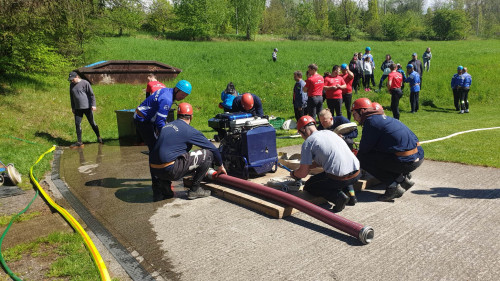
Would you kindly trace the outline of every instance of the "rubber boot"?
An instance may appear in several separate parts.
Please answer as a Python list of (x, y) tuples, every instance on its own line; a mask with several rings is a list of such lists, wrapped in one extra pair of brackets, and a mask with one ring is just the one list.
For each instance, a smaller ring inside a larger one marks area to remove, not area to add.
[(193, 186), (191, 190), (189, 190), (188, 195), (188, 199), (192, 200), (195, 199), (200, 198), (207, 197), (211, 195), (211, 191), (210, 190), (206, 190), (199, 186)]
[(154, 179), (152, 184), (153, 194), (153, 201), (155, 202), (165, 200), (165, 199), (169, 199), (174, 197), (174, 193), (172, 189), (171, 183), (170, 181), (164, 180)]
[(345, 188), (345, 189), (349, 195), (349, 200), (347, 204), (347, 205), (352, 206), (353, 206), (358, 202), (356, 197), (353, 185), (350, 185)]
[(386, 189), (386, 190), (385, 194), (380, 196), (377, 200), (386, 202), (391, 201), (395, 198), (400, 198), (406, 190), (402, 188), (400, 184), (396, 182), (392, 182)]
[(340, 212), (344, 209), (346, 205), (349, 200), (349, 198), (343, 191), (339, 191), (336, 198), (333, 202), (334, 204), (334, 208), (333, 206), (332, 210), (334, 213)]
[(409, 189), (415, 184), (414, 182), (410, 180), (411, 176), (411, 174), (410, 173), (403, 175), (402, 173), (396, 180), (396, 182), (400, 184), (402, 188), (406, 189), (405, 190), (405, 191)]

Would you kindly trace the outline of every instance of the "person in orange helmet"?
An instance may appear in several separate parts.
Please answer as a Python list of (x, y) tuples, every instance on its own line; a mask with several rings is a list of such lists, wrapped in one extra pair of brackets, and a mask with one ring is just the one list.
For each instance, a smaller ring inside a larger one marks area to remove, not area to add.
[(249, 93), (245, 93), (244, 95), (238, 96), (234, 98), (232, 107), (230, 111), (231, 112), (243, 112), (250, 113), (254, 116), (261, 117), (265, 116), (264, 115), (261, 99), (257, 96), (255, 94)]

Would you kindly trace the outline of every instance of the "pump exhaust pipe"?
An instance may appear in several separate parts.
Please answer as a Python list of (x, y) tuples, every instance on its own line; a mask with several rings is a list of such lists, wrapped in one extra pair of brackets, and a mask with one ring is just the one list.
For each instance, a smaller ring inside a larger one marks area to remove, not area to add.
[(207, 177), (212, 180), (225, 184), (250, 192), (266, 197), (297, 209), (317, 219), (358, 239), (364, 244), (369, 244), (372, 240), (374, 236), (374, 231), (372, 227), (368, 226), (364, 226), (358, 223), (349, 220), (329, 211), (307, 201), (287, 193), (259, 184), (223, 174), (216, 176), (216, 172), (214, 169), (210, 169), (207, 173)]

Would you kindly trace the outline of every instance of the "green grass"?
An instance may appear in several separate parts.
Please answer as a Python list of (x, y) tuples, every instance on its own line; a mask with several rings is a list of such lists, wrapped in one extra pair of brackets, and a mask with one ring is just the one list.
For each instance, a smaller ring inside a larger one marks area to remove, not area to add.
[[(13, 221), (15, 222), (19, 222), (26, 221), (39, 216), (42, 214), (36, 210), (35, 212), (27, 213), (22, 214)], [(11, 215), (4, 215), (0, 216), (0, 226), (4, 226), (9, 224), (13, 217), (17, 215), (18, 214), (13, 214)]]
[[(330, 71), (333, 65), (347, 63), (354, 51), (363, 51), (365, 46), (370, 46), (378, 68), (387, 53), (391, 54), (394, 61), (404, 65), (411, 59), (411, 53), (416, 52), (421, 56), (426, 47), (431, 47), (433, 54), (431, 72), (423, 74), (423, 89), (421, 93), (421, 111), (410, 116), (408, 91), (401, 101), (401, 121), (408, 125), (421, 140), (427, 140), (469, 129), (500, 126), (500, 115), (496, 108), (500, 101), (496, 89), (500, 83), (500, 76), (495, 74), (500, 67), (500, 62), (494, 58), (500, 51), (500, 40), (436, 42), (343, 42), (327, 41), (185, 42), (155, 40), (143, 37), (106, 38), (88, 48), (86, 64), (104, 60), (157, 60), (184, 69), (175, 81), (166, 82), (167, 87), (173, 87), (178, 79), (186, 79), (193, 84), (193, 93), (185, 101), (191, 103), (195, 110), (193, 126), (204, 132), (207, 137), (212, 137), (214, 133), (206, 121), (221, 111), (217, 106), (221, 92), (229, 81), (233, 82), (239, 92), (253, 92), (262, 98), (265, 113), (289, 119), (294, 117), (291, 102), (291, 92), (294, 84), (293, 73), (296, 69), (305, 72), (309, 63), (316, 63), (319, 67), (319, 72)], [(26, 176), (37, 157), (52, 145), (68, 145), (76, 140), (73, 118), (70, 107), (67, 78), (68, 68), (58, 73), (47, 75), (27, 75), (19, 77), (5, 76), (0, 79), (0, 119), (2, 123), (0, 138), (1, 161), (14, 164), (24, 176), (24, 184), (30, 186)], [(500, 167), (498, 130), (463, 135), (444, 141), (424, 145), (427, 159)], [(115, 110), (135, 108), (143, 99), (145, 85), (93, 85), (97, 101), (96, 119), (105, 140), (118, 139)], [(453, 110), (450, 80), (458, 65), (467, 66), (473, 78), (473, 83), (469, 95), (471, 114), (458, 115)], [(354, 98), (366, 96), (378, 101), (388, 109), (391, 97), (385, 93), (363, 93)], [(83, 121), (83, 142), (95, 142), (95, 137), (89, 125)], [(46, 157), (35, 169), (35, 173), (40, 175), (49, 169), (50, 157)], [(277, 139), (278, 146), (300, 144), (303, 140), (298, 139)], [(271, 59), (272, 49), (279, 48), (278, 62), (273, 63)], [(381, 75), (381, 70), (375, 72), (376, 83)], [(286, 135), (290, 132), (279, 131), (278, 135)], [(388, 110), (386, 115), (393, 116)]]
[[(4, 258), (7, 263), (21, 260), (23, 256), (29, 255), (36, 259), (38, 257), (51, 257), (55, 259), (51, 264), (46, 276), (54, 278), (60, 277), (66, 280), (82, 281), (85, 280), (100, 280), (99, 273), (96, 268), (89, 253), (83, 244), (83, 241), (78, 233), (61, 233), (57, 232), (45, 237), (40, 238), (33, 242), (20, 244), (6, 250), (3, 253)], [(17, 273), (18, 277), (22, 277)]]

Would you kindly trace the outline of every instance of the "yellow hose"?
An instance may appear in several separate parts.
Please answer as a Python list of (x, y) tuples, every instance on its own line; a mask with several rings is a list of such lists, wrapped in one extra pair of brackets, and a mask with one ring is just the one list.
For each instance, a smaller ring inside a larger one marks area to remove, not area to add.
[(38, 189), (41, 194), (50, 205), (54, 208), (68, 221), (75, 231), (79, 233), (83, 239), (87, 247), (91, 253), (93, 259), (100, 273), (101, 279), (106, 281), (111, 280), (105, 264), (97, 249), (88, 235), (82, 227), (74, 217), (52, 200), (42, 188), (36, 180), (33, 175), (33, 168), (38, 162), (42, 160), (45, 155), (55, 150), (56, 146), (54, 146), (41, 155), (35, 163), (30, 169), (30, 177)]

